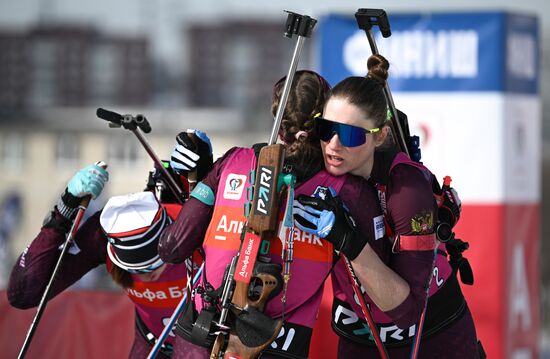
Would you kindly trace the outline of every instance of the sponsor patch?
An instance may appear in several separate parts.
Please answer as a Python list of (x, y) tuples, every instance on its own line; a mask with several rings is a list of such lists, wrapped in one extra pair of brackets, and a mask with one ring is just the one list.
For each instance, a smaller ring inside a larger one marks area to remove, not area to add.
[(384, 237), (385, 233), (384, 215), (381, 215), (374, 218), (373, 219), (374, 232), (375, 240), (377, 240)]
[(230, 200), (240, 200), (244, 190), (247, 179), (247, 176), (238, 174), (231, 173), (227, 176), (224, 189), (223, 198)]
[(414, 234), (424, 234), (432, 232), (433, 228), (433, 213), (430, 211), (425, 211), (421, 213), (414, 215), (411, 219), (411, 229)]

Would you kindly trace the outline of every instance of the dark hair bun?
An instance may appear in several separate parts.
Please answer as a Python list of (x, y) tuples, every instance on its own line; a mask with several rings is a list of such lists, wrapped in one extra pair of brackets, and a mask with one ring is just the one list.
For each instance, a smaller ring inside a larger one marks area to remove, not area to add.
[(379, 82), (383, 86), (385, 86), (388, 76), (389, 63), (386, 58), (379, 54), (374, 54), (369, 57), (367, 62), (368, 72), (367, 77), (371, 78)]

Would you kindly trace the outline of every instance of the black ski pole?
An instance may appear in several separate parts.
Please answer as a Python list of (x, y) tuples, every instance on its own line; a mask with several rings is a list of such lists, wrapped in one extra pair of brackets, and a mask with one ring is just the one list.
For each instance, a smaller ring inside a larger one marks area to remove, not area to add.
[[(60, 254), (49, 281), (42, 296), (36, 313), (29, 329), (22, 347), (18, 356), (18, 359), (24, 358), (34, 335), (36, 329), (47, 303), (52, 286), (65, 254), (68, 248), (70, 243), (74, 237), (91, 199), (90, 195), (83, 197), (79, 205), (77, 214), (66, 239), (62, 247)], [(107, 168), (107, 164), (101, 161), (95, 164), (105, 169)]]
[(96, 113), (97, 117), (108, 121), (110, 127), (123, 127), (133, 132), (166, 179), (166, 183), (177, 199), (182, 205), (185, 201), (186, 197), (181, 188), (180, 188), (164, 166), (161, 161), (147, 141), (141, 132), (147, 133), (151, 132), (151, 127), (145, 116), (139, 114), (135, 116), (129, 115), (121, 115), (115, 112), (103, 109), (104, 108), (98, 108)]
[[(372, 27), (377, 25), (380, 29), (381, 33), (384, 38), (391, 36), (391, 31), (389, 21), (386, 12), (381, 9), (368, 9), (362, 8), (357, 10), (355, 15), (359, 28), (364, 30), (368, 39), (372, 54), (379, 54), (378, 50), (372, 31)], [(395, 135), (397, 143), (401, 151), (410, 156), (402, 128), (399, 119), (398, 115), (389, 86), (386, 81), (384, 88), (384, 93), (389, 108), (392, 115), (391, 122), (393, 132)]]
[[(373, 54), (379, 54), (372, 31), (372, 27), (377, 24), (380, 29), (381, 33), (384, 38), (391, 36), (390, 24), (385, 11), (381, 9), (358, 9), (355, 15), (359, 28), (363, 29), (366, 34)], [(402, 127), (401, 126), (396, 108), (387, 82), (384, 87), (384, 91), (388, 105), (392, 114), (391, 122), (395, 133), (400, 150), (410, 155)], [(417, 329), (411, 352), (410, 359), (416, 359), (418, 355), (422, 331), (426, 313), (427, 303), (427, 298), (425, 304)], [(432, 270), (435, 263), (435, 257), (437, 253), (436, 248), (434, 251), (434, 260), (432, 264)], [(432, 276), (429, 281), (431, 285)], [(428, 292), (430, 285), (428, 285), (427, 292)]]

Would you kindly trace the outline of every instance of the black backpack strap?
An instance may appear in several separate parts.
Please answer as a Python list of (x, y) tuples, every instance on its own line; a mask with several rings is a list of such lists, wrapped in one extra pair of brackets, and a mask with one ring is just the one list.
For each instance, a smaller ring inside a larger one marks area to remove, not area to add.
[(260, 151), (263, 147), (267, 146), (267, 143), (257, 143), (252, 146), (252, 147), (254, 150), (255, 155), (256, 159), (259, 157), (259, 153)]

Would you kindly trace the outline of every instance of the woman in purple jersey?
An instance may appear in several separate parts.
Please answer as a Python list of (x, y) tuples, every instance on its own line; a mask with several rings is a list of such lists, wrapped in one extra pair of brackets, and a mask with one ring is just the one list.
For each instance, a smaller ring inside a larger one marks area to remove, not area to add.
[[(186, 264), (168, 265), (159, 258), (157, 245), (160, 232), (178, 215), (181, 205), (175, 203), (175, 197), (167, 193), (160, 193), (161, 203), (154, 197), (155, 185), (151, 185), (146, 191), (110, 198), (104, 208), (91, 216), (78, 230), (53, 283), (50, 297), (54, 297), (76, 282), (84, 275), (99, 265), (105, 264), (114, 281), (126, 291), (136, 310), (135, 340), (128, 356), (133, 359), (146, 358), (168, 319), (179, 302), (186, 283), (187, 275)], [(75, 217), (82, 197), (90, 195), (94, 198), (99, 196), (108, 178), (107, 171), (96, 165), (91, 165), (79, 171), (69, 182), (65, 191), (45, 221), (38, 235), (19, 257), (12, 271), (7, 290), (8, 299), (11, 305), (20, 309), (31, 308), (38, 305), (60, 253), (60, 249)], [(173, 154), (172, 167), (183, 173), (199, 166), (207, 166), (196, 171), (202, 175), (211, 167), (211, 152), (209, 140), (203, 134), (197, 142), (209, 141), (197, 150), (190, 141), (180, 141), (183, 133), (178, 136), (178, 144)], [(170, 337), (161, 348), (158, 358), (168, 358), (171, 354), (172, 341)], [(150, 178), (154, 182), (162, 179), (155, 171)], [(154, 293), (156, 298), (147, 297), (142, 293)], [(187, 180), (173, 173), (176, 180)], [(203, 162), (198, 157), (207, 158)], [(183, 189), (186, 184), (181, 182)]]
[[(408, 358), (427, 299), (426, 288), (430, 282), (429, 299), (420, 344), (420, 358), (478, 358), (477, 340), (473, 320), (454, 274), (446, 258), (444, 247), (437, 248), (434, 262), (435, 237), (434, 230), (438, 214), (438, 208), (432, 190), (433, 175), (423, 166), (412, 161), (403, 153), (398, 153), (393, 144), (388, 144), (387, 105), (383, 91), (388, 75), (389, 62), (380, 55), (372, 55), (368, 61), (369, 71), (367, 77), (348, 77), (335, 86), (325, 107), (323, 117), (316, 117), (316, 130), (321, 140), (326, 170), (336, 176), (349, 173), (362, 177), (377, 186), (384, 215), (387, 236), (382, 241), (361, 241), (361, 231), (354, 229), (353, 221), (326, 220), (330, 214), (341, 212), (336, 201), (305, 198), (297, 199), (304, 206), (294, 217), (305, 229), (323, 236), (350, 259), (353, 267), (362, 284), (366, 299), (390, 358)], [(377, 357), (378, 351), (363, 319), (358, 301), (354, 297), (343, 263), (338, 263), (332, 276), (335, 294), (332, 325), (339, 338), (339, 358), (366, 357)], [(343, 236), (341, 231), (347, 232), (349, 236)]]

